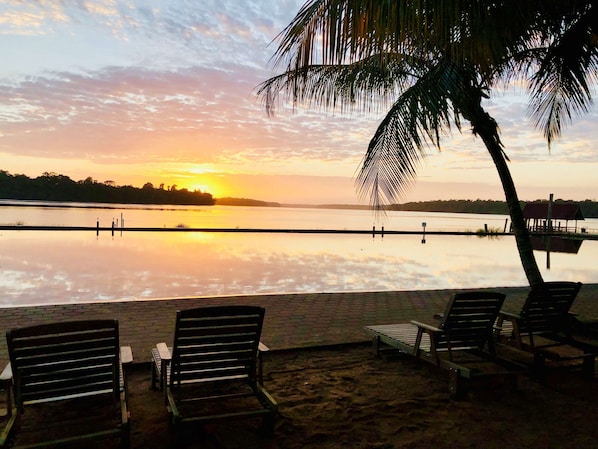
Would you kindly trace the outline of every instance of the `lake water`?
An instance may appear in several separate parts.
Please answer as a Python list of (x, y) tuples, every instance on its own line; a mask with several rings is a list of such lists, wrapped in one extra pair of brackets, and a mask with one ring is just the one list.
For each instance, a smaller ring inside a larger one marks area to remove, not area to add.
[[(370, 291), (520, 286), (527, 284), (512, 236), (495, 237), (428, 235), (422, 244), (422, 223), (426, 222), (426, 231), (475, 231), (484, 227), (504, 229), (506, 216), (491, 215), (390, 212), (383, 221), (375, 222), (371, 211), (298, 208), (225, 207), (185, 207), (157, 206), (144, 209), (121, 205), (111, 209), (89, 205), (83, 208), (63, 207), (15, 207), (4, 201), (0, 206), (0, 225), (61, 226), (111, 227), (113, 220), (117, 229), (113, 236), (111, 230), (59, 231), (4, 230), (0, 232), (0, 306), (180, 297), (272, 293)], [(550, 252), (550, 269), (546, 268), (547, 254), (541, 251), (535, 253), (545, 280), (569, 280), (598, 283), (597, 241), (583, 241), (576, 254)], [(205, 228), (353, 230), (367, 231), (384, 226), (386, 231), (417, 231), (417, 234), (372, 236), (371, 232), (362, 234), (235, 232), (120, 231), (122, 219), (126, 228)], [(598, 228), (598, 220), (586, 220), (582, 226)]]

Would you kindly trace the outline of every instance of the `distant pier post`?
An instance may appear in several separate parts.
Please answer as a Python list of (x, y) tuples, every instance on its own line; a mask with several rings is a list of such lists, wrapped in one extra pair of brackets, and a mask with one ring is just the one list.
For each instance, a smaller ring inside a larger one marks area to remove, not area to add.
[(422, 239), (421, 243), (424, 244), (426, 243), (426, 240), (425, 235), (427, 223), (426, 222), (422, 222), (422, 226), (423, 230)]
[(372, 232), (372, 237), (375, 238), (375, 225), (373, 225)]
[(98, 217), (96, 224), (96, 236), (99, 236), (99, 219)]
[(547, 229), (548, 233), (553, 231), (552, 222), (552, 214), (553, 204), (554, 194), (551, 193), (549, 196), (548, 208), (547, 213)]
[(112, 222), (112, 226), (111, 233), (113, 237), (114, 235), (114, 233), (115, 223), (113, 218)]

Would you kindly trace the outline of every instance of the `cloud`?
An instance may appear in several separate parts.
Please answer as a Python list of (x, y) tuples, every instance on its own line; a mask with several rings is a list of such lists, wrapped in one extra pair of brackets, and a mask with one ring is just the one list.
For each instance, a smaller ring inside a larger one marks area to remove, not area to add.
[(0, 149), (6, 153), (61, 158), (85, 157), (97, 161), (134, 160), (141, 156), (149, 162), (180, 160), (184, 159), (190, 162), (219, 162), (247, 170), (256, 171), (255, 160), (260, 160), (259, 171), (265, 171), (272, 164), (278, 167), (287, 164), (296, 168), (303, 161), (353, 162), (361, 156), (375, 125), (374, 121), (322, 115), (313, 111), (303, 111), (298, 115), (287, 114), (272, 119), (267, 117), (253, 90), (261, 72), (241, 66), (223, 65), (218, 68), (194, 67), (172, 71), (162, 71), (137, 67), (108, 67), (99, 71), (82, 74), (67, 72), (54, 73), (0, 86), (0, 118), (5, 124), (0, 142)]
[[(327, 112), (282, 104), (275, 118), (268, 117), (255, 95), (255, 87), (271, 75), (270, 59), (276, 48), (272, 41), (303, 4), (303, 0), (203, 0), (199, 2), (192, 0), (100, 0), (89, 2), (82, 0), (42, 0), (34, 2), (4, 1), (0, 30), (6, 44), (0, 50), (5, 67), (0, 73), (0, 119), (3, 125), (0, 137), (0, 152), (8, 156), (54, 158), (59, 165), (83, 160), (106, 167), (107, 175), (112, 166), (134, 164), (210, 166), (211, 170), (246, 175), (353, 176), (385, 111), (367, 113), (357, 110)], [(594, 125), (598, 116), (597, 107), (564, 130), (563, 137), (548, 151), (545, 141), (526, 117), (526, 99), (521, 87), (511, 92), (498, 92), (487, 104), (488, 111), (498, 120), (508, 156), (518, 164), (562, 162), (589, 163), (596, 161), (593, 147)], [(440, 154), (433, 148), (424, 162), (423, 177), (475, 176), (480, 180), (494, 169), (481, 140), (474, 137), (465, 122), (462, 133), (444, 137)]]
[(0, 18), (0, 34), (5, 35), (13, 35), (26, 36), (43, 35), (52, 31), (54, 24), (67, 22), (68, 18), (59, 2), (46, 1), (34, 2), (28, 2), (9, 0), (4, 2), (1, 7), (2, 11)]

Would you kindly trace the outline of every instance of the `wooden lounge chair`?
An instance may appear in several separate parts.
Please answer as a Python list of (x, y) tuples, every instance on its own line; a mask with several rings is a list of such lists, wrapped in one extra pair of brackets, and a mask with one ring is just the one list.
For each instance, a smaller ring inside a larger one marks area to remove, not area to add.
[(177, 311), (173, 349), (160, 342), (152, 352), (154, 361), (152, 365), (152, 385), (164, 385), (165, 401), (169, 415), (169, 424), (174, 426), (186, 422), (204, 423), (221, 420), (260, 416), (263, 420), (263, 429), (266, 434), (272, 434), (278, 409), (277, 403), (263, 387), (260, 380), (261, 374), (258, 369), (258, 350), (265, 309), (251, 306), (216, 306)]
[(452, 397), (458, 397), (461, 393), (462, 379), (473, 379), (477, 377), (496, 376), (508, 376), (516, 380), (516, 376), (523, 371), (520, 365), (496, 356), (493, 335), (493, 326), (505, 298), (505, 294), (485, 291), (474, 291), (455, 294), (450, 298), (443, 316), (436, 316), (440, 321), (434, 325), (413, 321), (403, 324), (377, 325), (365, 327), (366, 332), (373, 336), (374, 348), (377, 354), (386, 349), (397, 349), (401, 352), (432, 363), (449, 371), (449, 391)]
[(130, 447), (129, 415), (126, 399), (126, 387), (122, 364), (132, 362), (130, 347), (119, 348), (119, 329), (117, 320), (86, 320), (45, 324), (10, 330), (6, 334), (10, 363), (6, 370), (11, 371), (15, 406), (13, 420), (15, 435), (14, 447), (28, 447), (61, 446), (91, 439), (119, 438), (121, 447)]
[(509, 344), (516, 348), (533, 354), (533, 370), (535, 375), (540, 378), (544, 376), (546, 359), (560, 362), (578, 360), (583, 360), (582, 371), (586, 377), (593, 377), (595, 368), (595, 358), (598, 353), (598, 346), (575, 336), (572, 331), (573, 314), (569, 311), (582, 286), (580, 282), (546, 282), (531, 289), (520, 312), (514, 313), (503, 311), (499, 314), (497, 322), (497, 334), (499, 342)]

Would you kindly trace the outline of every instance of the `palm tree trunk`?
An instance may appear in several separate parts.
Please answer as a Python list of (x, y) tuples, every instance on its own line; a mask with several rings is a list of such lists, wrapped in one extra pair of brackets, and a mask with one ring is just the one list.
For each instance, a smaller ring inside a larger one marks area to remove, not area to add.
[(511, 219), (513, 230), (521, 262), (530, 286), (534, 286), (543, 283), (543, 279), (534, 256), (530, 238), (516, 190), (498, 134), (498, 127), (496, 121), (479, 105), (469, 118), (473, 128), (473, 132), (480, 136), (492, 158), (498, 172), (503, 188)]

